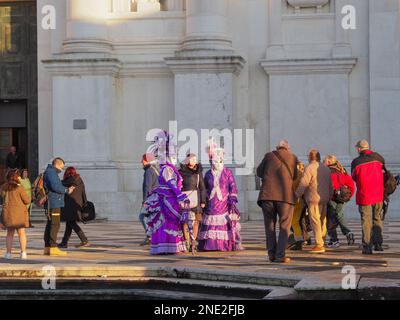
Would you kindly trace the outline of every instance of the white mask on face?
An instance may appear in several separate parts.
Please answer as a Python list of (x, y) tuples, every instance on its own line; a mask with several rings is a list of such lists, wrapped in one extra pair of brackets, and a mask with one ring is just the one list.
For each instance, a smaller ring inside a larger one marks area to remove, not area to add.
[(169, 160), (170, 160), (171, 164), (176, 165), (177, 163), (177, 157), (175, 156), (171, 156)]
[(224, 167), (224, 163), (219, 162), (217, 163), (213, 163), (213, 169), (216, 171), (222, 171), (222, 170)]

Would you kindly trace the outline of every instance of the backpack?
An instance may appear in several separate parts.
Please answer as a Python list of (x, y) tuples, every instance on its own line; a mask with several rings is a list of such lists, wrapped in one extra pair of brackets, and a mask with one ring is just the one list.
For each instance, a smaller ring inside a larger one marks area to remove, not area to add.
[[(346, 203), (350, 201), (352, 197), (352, 193), (350, 189), (345, 185), (342, 185), (341, 187), (335, 190), (334, 189), (334, 193), (333, 200), (338, 203)], [(339, 182), (340, 184), (340, 175), (338, 172), (338, 176)]]
[(386, 200), (390, 195), (394, 193), (398, 185), (397, 180), (390, 171), (385, 168), (387, 167), (384, 167), (384, 196)]
[(43, 208), (48, 199), (48, 196), (44, 186), (44, 173), (41, 173), (36, 179), (34, 182), (33, 187), (33, 202), (39, 207)]
[(344, 185), (338, 189), (334, 190), (334, 201), (338, 203), (345, 203), (350, 201), (352, 196), (351, 190), (346, 186)]

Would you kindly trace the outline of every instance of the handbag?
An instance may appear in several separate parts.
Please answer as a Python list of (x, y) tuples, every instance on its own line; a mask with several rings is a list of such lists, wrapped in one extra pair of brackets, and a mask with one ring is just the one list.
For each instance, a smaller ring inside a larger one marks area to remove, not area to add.
[(83, 222), (84, 224), (88, 222), (96, 219), (96, 212), (94, 203), (87, 200), (85, 189), (84, 188), (83, 195), (84, 205), (82, 206), (82, 210), (80, 211), (78, 211), (78, 217), (79, 221)]
[(189, 208), (192, 209), (196, 208), (199, 204), (199, 199), (198, 192), (200, 177), (198, 173), (197, 176), (197, 186), (195, 190), (183, 191), (184, 195), (185, 193), (190, 202)]

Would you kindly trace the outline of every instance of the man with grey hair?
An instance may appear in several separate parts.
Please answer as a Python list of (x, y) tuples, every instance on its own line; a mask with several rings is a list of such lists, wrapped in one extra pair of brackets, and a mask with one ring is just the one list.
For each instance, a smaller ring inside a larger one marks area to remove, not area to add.
[(384, 197), (384, 175), (385, 161), (383, 157), (379, 154), (370, 150), (369, 142), (366, 140), (360, 140), (355, 146), (360, 156), (353, 160), (351, 167), (352, 176), (357, 186), (356, 202), (359, 207), (359, 211), (361, 215), (362, 227), (362, 241), (363, 245), (362, 254), (372, 254), (372, 246), (377, 251), (383, 251), (382, 245), (383, 241), (383, 234), (382, 212)]
[[(266, 238), (267, 242), (268, 254), (270, 262), (285, 263), (291, 262), (285, 253), (288, 241), (293, 215), (294, 207), (297, 201), (293, 186), (293, 182), (297, 177), (297, 165), (298, 159), (291, 151), (290, 146), (287, 140), (281, 140), (275, 151), (267, 153), (262, 162), (257, 169), (257, 176), (262, 179), (262, 184), (257, 204), (263, 209)], [(280, 230), (278, 242), (276, 238), (276, 227), (277, 217), (279, 217)]]

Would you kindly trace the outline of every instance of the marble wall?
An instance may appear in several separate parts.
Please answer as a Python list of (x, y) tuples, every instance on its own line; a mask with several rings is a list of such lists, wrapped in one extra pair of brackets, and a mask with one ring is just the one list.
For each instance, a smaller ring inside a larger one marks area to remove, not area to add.
[[(57, 8), (57, 30), (38, 30), (39, 55), (39, 139), (41, 168), (54, 156), (62, 156), (79, 168), (87, 182), (90, 196), (98, 205), (100, 215), (111, 219), (128, 220), (136, 219), (140, 205), (142, 172), (139, 161), (147, 146), (145, 135), (150, 128), (166, 128), (169, 120), (178, 120), (178, 128), (238, 128), (255, 130), (255, 155), (256, 163), (283, 138), (288, 138), (299, 157), (304, 158), (311, 147), (320, 148), (323, 154), (335, 153), (347, 166), (356, 155), (354, 145), (356, 141), (365, 138), (371, 140), (373, 148), (384, 155), (395, 172), (400, 171), (399, 129), (400, 57), (399, 6), (396, 0), (343, 0), (299, 1), (307, 5), (296, 5), (296, 0), (162, 0), (158, 10), (139, 10), (122, 1), (98, 0), (92, 2), (100, 11), (89, 12), (74, 1), (38, 0), (38, 8), (50, 3)], [(255, 203), (257, 195), (255, 176), (237, 176), (240, 189), (241, 208), (245, 218), (261, 219), (262, 215)], [(357, 29), (345, 31), (341, 26), (341, 8), (345, 5), (354, 5), (357, 15)], [(87, 130), (73, 130), (73, 119), (87, 119)], [(397, 194), (393, 197), (393, 216), (400, 216), (400, 200)], [(352, 204), (348, 209), (348, 217), (358, 217), (357, 209)]]

